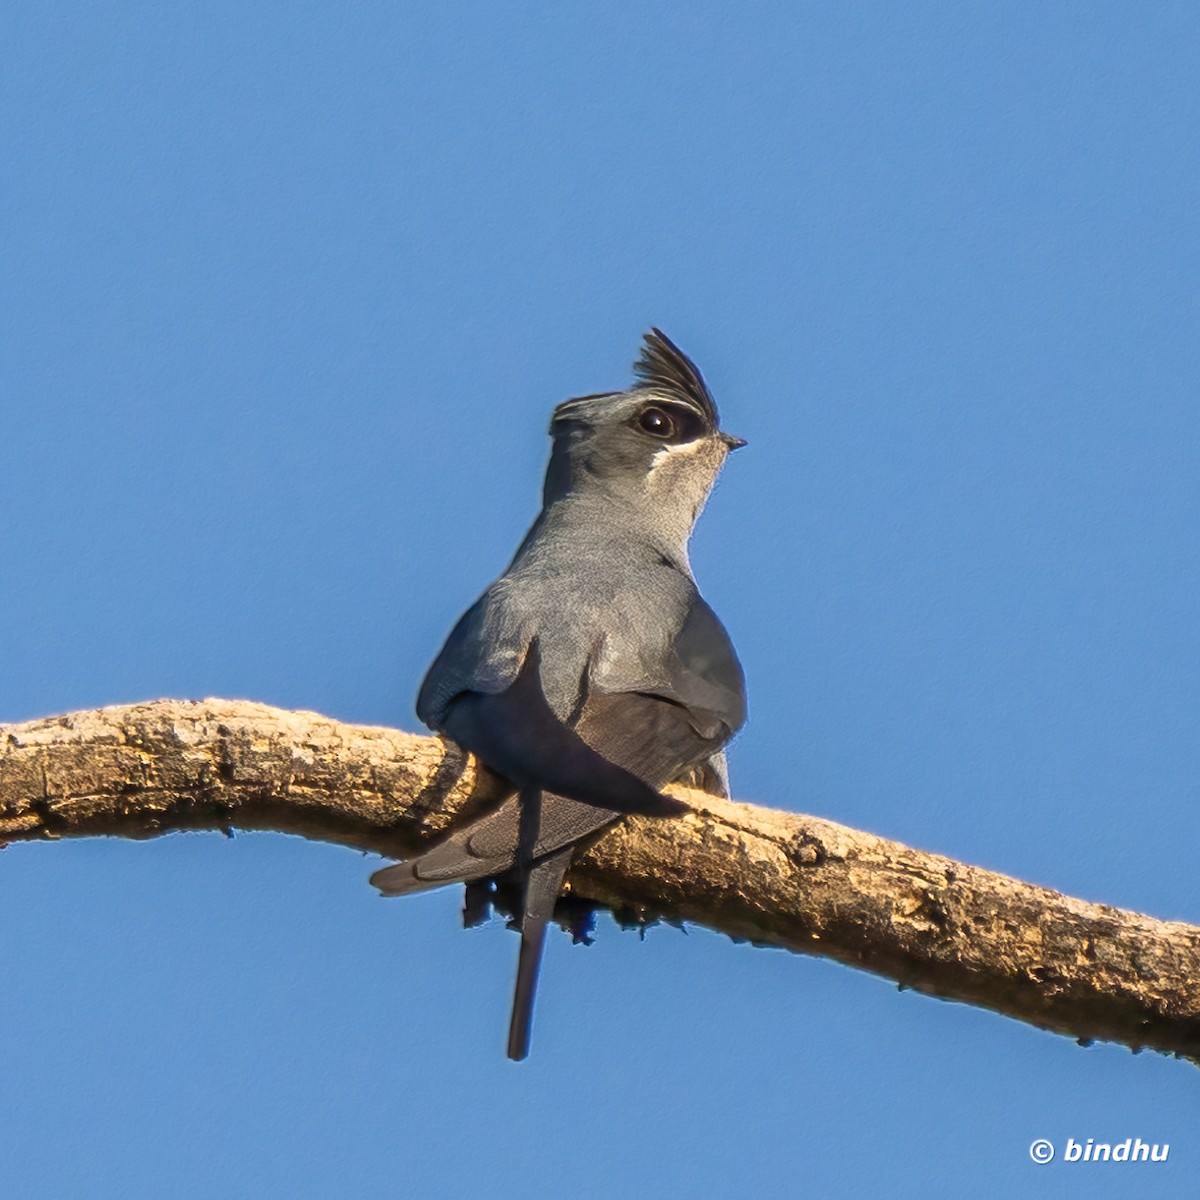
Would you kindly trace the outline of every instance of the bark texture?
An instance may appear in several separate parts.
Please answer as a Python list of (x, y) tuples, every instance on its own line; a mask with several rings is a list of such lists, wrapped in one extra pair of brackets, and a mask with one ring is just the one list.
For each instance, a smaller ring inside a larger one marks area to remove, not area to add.
[[(1200, 1057), (1200, 929), (1078, 899), (812, 817), (719, 800), (705, 793), (675, 789), (694, 811), (672, 820), (630, 818), (577, 859), (568, 881), (576, 895), (643, 917), (695, 922), (738, 939), (827, 957), (866, 969), (932, 996), (972, 1003), (1080, 1040), (1101, 1039)], [(316, 714), (284, 711), (248, 701), (163, 701), (77, 713), (0, 728), (0, 842), (100, 835), (144, 838), (182, 829), (272, 829), (400, 857), (440, 834), (467, 811), (496, 801), (498, 783), (451, 743), (387, 729), (342, 724)]]

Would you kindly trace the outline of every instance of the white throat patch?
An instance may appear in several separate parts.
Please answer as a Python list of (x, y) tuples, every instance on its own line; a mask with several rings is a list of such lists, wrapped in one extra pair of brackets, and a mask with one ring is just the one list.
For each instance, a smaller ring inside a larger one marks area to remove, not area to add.
[(704, 446), (703, 441), (697, 440), (692, 442), (665, 445), (656, 451), (652, 459), (647, 478), (651, 478), (662, 465), (678, 458), (696, 455)]

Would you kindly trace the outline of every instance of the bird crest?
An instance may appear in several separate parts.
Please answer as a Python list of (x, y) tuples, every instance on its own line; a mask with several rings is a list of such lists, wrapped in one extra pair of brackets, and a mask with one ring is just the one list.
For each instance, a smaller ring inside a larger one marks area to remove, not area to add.
[(655, 327), (645, 335), (640, 356), (634, 365), (635, 378), (639, 387), (660, 392), (693, 405), (711, 424), (714, 429), (720, 427), (716, 404), (701, 373), (692, 360), (659, 329)]
[[(713, 430), (719, 429), (719, 417), (716, 404), (699, 370), (692, 360), (655, 326), (644, 336), (642, 349), (634, 367), (634, 391), (649, 390), (693, 408)], [(551, 425), (583, 418), (604, 410), (595, 403), (622, 397), (622, 392), (599, 392), (573, 398), (563, 402), (554, 410)]]

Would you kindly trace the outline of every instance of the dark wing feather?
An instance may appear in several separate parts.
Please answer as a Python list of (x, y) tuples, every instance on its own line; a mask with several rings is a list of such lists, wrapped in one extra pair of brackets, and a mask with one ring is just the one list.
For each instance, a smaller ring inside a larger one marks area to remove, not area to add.
[(599, 746), (586, 735), (587, 725), (581, 720), (574, 730), (559, 720), (551, 709), (541, 687), (537, 641), (531, 643), (524, 666), (510, 687), (496, 696), (469, 691), (451, 703), (443, 723), (444, 732), (517, 787), (556, 791), (591, 805), (613, 809), (619, 812), (670, 815), (683, 811), (682, 805), (661, 796), (653, 785), (606, 753), (610, 739), (604, 738)]
[[(624, 815), (616, 808), (548, 792), (542, 796), (540, 821), (534, 846), (520, 852), (522, 801), (514, 794), (497, 809), (465, 827), (418, 858), (386, 868), (372, 876), (372, 883), (391, 896), (452, 882), (500, 875), (522, 862), (541, 858), (583, 839)], [(696, 713), (658, 696), (635, 693), (608, 695), (594, 692), (587, 698), (576, 729), (578, 741), (620, 774), (636, 777), (661, 804), (683, 812), (686, 806), (662, 796), (655, 790), (709, 759), (725, 740), (723, 728), (710, 713), (699, 718), (702, 724), (722, 727), (722, 735), (707, 739), (696, 733)], [(485, 713), (498, 707), (508, 708), (503, 697), (485, 697), (478, 702)], [(503, 720), (522, 719), (523, 709), (505, 711)]]

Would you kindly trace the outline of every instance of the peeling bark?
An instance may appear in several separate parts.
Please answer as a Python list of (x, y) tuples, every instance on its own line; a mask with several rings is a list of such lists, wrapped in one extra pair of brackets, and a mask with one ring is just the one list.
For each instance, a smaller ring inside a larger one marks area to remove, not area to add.
[[(1100, 1039), (1200, 1057), (1200, 929), (1078, 899), (812, 817), (719, 800), (703, 792), (673, 789), (694, 811), (669, 821), (630, 817), (577, 858), (568, 882), (576, 895), (616, 908), (705, 926), (735, 938), (827, 957), (877, 973), (932, 996), (971, 1003), (1080, 1040)], [(163, 701), (77, 713), (0, 728), (0, 842), (101, 835), (146, 838), (181, 829), (258, 829), (292, 833), (400, 858), (436, 836), (466, 813), (497, 800), (498, 783), (451, 743), (387, 729), (342, 724), (312, 713), (285, 711), (246, 701)]]

